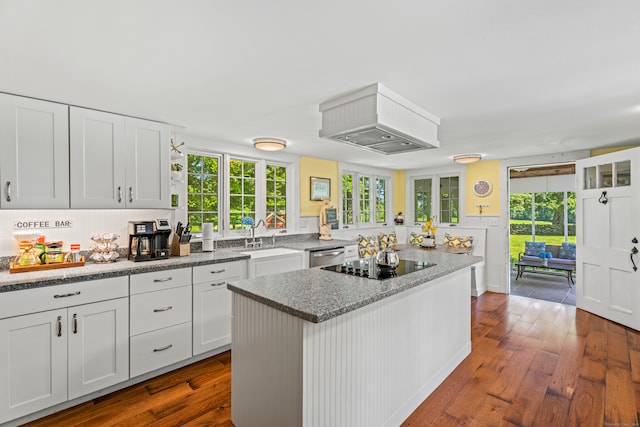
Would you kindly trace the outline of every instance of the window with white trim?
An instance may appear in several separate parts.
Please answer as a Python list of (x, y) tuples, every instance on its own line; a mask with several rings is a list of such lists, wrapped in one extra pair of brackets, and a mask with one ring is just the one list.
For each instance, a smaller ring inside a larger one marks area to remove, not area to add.
[(219, 197), (220, 191), (220, 166), (221, 158), (218, 156), (208, 156), (197, 154), (187, 154), (187, 219), (192, 228), (193, 233), (197, 233), (202, 231), (202, 223), (207, 222), (212, 222), (214, 231), (219, 231), (220, 227), (220, 201)]
[(341, 196), (342, 226), (347, 227), (354, 225), (380, 225), (385, 224), (388, 216), (389, 198), (388, 186), (391, 178), (383, 176), (378, 176), (345, 171), (341, 173), (340, 181), (341, 185), (340, 192)]
[(267, 228), (273, 228), (282, 229), (286, 228), (287, 220), (287, 170), (285, 166), (267, 163), (266, 168), (266, 210), (265, 223)]
[(229, 161), (229, 226), (230, 231), (243, 228), (242, 221), (243, 217), (249, 217), (256, 222), (256, 162), (232, 158)]
[(460, 205), (460, 193), (459, 189), (460, 175), (436, 175), (431, 177), (418, 176), (412, 177), (412, 191), (410, 197), (412, 197), (413, 215), (415, 223), (424, 223), (430, 218), (435, 218), (438, 223), (459, 223), (460, 217), (459, 207)]

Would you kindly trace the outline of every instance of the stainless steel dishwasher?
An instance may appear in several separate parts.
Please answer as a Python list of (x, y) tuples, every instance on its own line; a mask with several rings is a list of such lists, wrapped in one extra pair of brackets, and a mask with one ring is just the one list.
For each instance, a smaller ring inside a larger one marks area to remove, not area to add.
[(344, 262), (345, 256), (345, 247), (337, 247), (333, 248), (326, 248), (315, 250), (309, 250), (309, 266), (310, 268), (322, 266), (327, 266), (341, 264)]

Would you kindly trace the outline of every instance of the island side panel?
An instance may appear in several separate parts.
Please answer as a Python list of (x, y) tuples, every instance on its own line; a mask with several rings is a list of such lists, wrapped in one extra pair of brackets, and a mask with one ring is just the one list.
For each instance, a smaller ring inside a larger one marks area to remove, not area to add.
[(453, 370), (470, 353), (471, 345), (469, 267), (457, 272), (324, 322), (317, 324), (306, 322), (304, 330), (304, 420), (302, 426), (395, 426), (405, 420), (417, 407)]
[(232, 348), (232, 420), (235, 426), (302, 426), (302, 344), (303, 320), (259, 303), (233, 292)]

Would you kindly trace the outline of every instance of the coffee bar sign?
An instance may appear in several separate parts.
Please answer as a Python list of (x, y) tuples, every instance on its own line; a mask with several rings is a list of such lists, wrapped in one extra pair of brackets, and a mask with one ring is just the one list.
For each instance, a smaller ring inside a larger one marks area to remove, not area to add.
[(58, 219), (56, 220), (19, 220), (14, 222), (13, 225), (14, 230), (35, 229), (42, 229), (65, 228), (72, 228), (72, 220)]

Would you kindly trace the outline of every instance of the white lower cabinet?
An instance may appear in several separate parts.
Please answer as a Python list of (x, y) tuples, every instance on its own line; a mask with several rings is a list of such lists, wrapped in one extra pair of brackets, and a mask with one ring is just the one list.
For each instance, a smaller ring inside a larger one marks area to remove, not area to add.
[[(36, 313), (20, 315), (0, 320), (0, 339), (3, 344), (0, 348), (0, 423), (11, 420), (121, 382), (129, 378), (128, 316), (127, 277), (97, 281), (103, 286), (112, 286), (102, 294), (120, 297), (109, 300), (57, 308)], [(38, 309), (46, 308), (44, 296), (51, 295), (51, 307), (57, 307), (64, 301), (71, 303), (91, 300), (92, 282), (82, 282), (71, 285), (63, 285), (76, 291), (52, 295), (52, 287), (13, 292), (3, 295), (3, 304), (19, 307), (25, 299), (33, 298)]]
[(191, 268), (178, 269), (147, 273), (131, 276), (130, 293), (130, 360), (131, 378), (192, 357), (192, 333)]
[(246, 278), (246, 261), (231, 262), (193, 267), (193, 354), (197, 355), (227, 345), (231, 343), (231, 293), (226, 286), (228, 282), (240, 280)]

